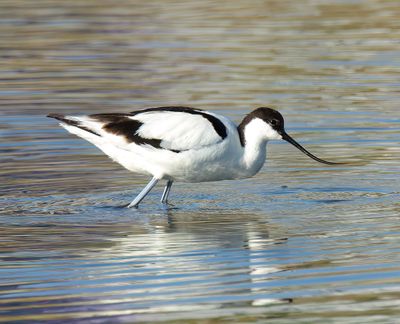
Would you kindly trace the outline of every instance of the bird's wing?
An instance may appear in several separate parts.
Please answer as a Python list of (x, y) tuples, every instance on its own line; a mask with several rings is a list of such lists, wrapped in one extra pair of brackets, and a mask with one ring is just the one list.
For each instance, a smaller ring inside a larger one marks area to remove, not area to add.
[(142, 123), (137, 132), (137, 135), (143, 138), (153, 139), (157, 139), (161, 140), (160, 147), (165, 149), (181, 151), (193, 149), (198, 149), (202, 147), (220, 143), (227, 135), (227, 129), (223, 122), (215, 115), (201, 110), (182, 107), (165, 107), (159, 108), (147, 109), (138, 113), (133, 112), (131, 118)]
[(225, 139), (227, 135), (227, 128), (220, 118), (221, 117), (211, 113), (196, 109), (184, 107), (161, 107), (159, 108), (152, 108), (136, 111), (129, 114), (96, 114), (87, 116), (77, 117), (65, 116), (63, 121), (68, 120), (70, 126), (75, 126), (99, 136), (119, 147), (125, 149), (129, 149), (131, 144), (141, 145), (178, 152), (194, 149), (199, 149), (203, 147), (219, 143)]

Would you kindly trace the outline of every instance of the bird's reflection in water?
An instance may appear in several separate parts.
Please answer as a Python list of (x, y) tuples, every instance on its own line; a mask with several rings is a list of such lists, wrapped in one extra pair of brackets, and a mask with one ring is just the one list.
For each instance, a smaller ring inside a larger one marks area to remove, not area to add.
[[(261, 213), (251, 213), (240, 210), (222, 210), (218, 208), (182, 209), (157, 209), (153, 212), (119, 208), (118, 214), (115, 207), (91, 207), (86, 213), (53, 217), (52, 223), (39, 223), (9, 228), (7, 240), (18, 237), (18, 241), (10, 248), (10, 253), (29, 247), (32, 251), (27, 258), (14, 253), (16, 257), (1, 262), (18, 262), (20, 267), (11, 274), (10, 281), (23, 275), (40, 284), (21, 285), (18, 290), (24, 290), (24, 295), (46, 300), (51, 297), (52, 302), (46, 302), (49, 312), (79, 313), (88, 311), (109, 316), (126, 316), (127, 312), (136, 316), (143, 313), (208, 311), (235, 310), (241, 307), (249, 307), (288, 303), (287, 295), (281, 293), (278, 274), (286, 269), (280, 258), (287, 253), (286, 234), (280, 226), (269, 220), (269, 216)], [(15, 299), (14, 291), (3, 293)]]
[[(131, 223), (126, 225), (124, 234), (111, 240), (115, 243), (110, 247), (99, 251), (102, 259), (109, 256), (114, 260), (120, 260), (125, 280), (130, 267), (136, 269), (128, 281), (136, 283), (139, 287), (146, 286), (146, 293), (161, 302), (164, 296), (168, 296), (168, 311), (181, 309), (182, 305), (200, 299), (205, 302), (206, 307), (226, 306), (230, 305), (261, 306), (276, 303), (286, 302), (290, 299), (271, 297), (270, 282), (274, 280), (274, 274), (286, 270), (277, 261), (277, 256), (285, 251), (286, 238), (279, 226), (269, 223), (267, 214), (251, 214), (239, 211), (202, 210), (189, 213), (178, 209), (169, 208), (158, 214), (147, 215), (141, 214), (131, 219)], [(170, 305), (171, 300), (177, 302)], [(159, 305), (158, 310), (165, 306)], [(131, 287), (135, 291), (135, 286)]]

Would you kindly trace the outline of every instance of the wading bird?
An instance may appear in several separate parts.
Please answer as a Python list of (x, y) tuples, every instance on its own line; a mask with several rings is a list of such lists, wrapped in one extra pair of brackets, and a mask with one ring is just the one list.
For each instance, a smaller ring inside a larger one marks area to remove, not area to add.
[(266, 107), (258, 108), (248, 114), (238, 126), (226, 117), (204, 110), (186, 107), (174, 106), (168, 107), (149, 108), (128, 113), (109, 113), (80, 116), (66, 116), (58, 114), (51, 114), (47, 116), (61, 121), (60, 125), (70, 132), (92, 143), (115, 161), (132, 172), (151, 175), (152, 179), (127, 207), (136, 207), (160, 180), (166, 180), (166, 185), (160, 201), (166, 205), (173, 181), (178, 181), (195, 183), (200, 182), (237, 179), (252, 177), (260, 170), (266, 160), (266, 145), (269, 140), (283, 139), (316, 161), (327, 164), (338, 164), (318, 158), (304, 148), (285, 132), (283, 116), (277, 111)]

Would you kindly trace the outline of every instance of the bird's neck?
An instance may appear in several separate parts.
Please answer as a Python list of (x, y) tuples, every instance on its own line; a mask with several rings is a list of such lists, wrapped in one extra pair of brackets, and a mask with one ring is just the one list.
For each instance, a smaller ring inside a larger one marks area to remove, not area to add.
[(238, 127), (239, 136), (243, 150), (243, 155), (242, 160), (243, 166), (248, 174), (251, 176), (255, 174), (260, 170), (263, 165), (265, 161), (266, 155), (266, 150), (267, 138), (263, 134), (261, 130), (265, 127), (259, 119), (254, 119), (247, 123), (242, 122)]

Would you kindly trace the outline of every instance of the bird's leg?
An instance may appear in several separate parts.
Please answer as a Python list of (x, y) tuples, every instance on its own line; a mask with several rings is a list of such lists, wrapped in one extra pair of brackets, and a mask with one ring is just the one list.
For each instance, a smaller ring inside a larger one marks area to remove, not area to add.
[(135, 198), (127, 207), (129, 208), (134, 207), (138, 207), (139, 204), (151, 190), (157, 183), (159, 179), (153, 177), (143, 190), (138, 194)]
[(168, 203), (168, 198), (173, 182), (172, 180), (168, 180), (163, 192), (161, 199), (161, 203), (166, 204)]

